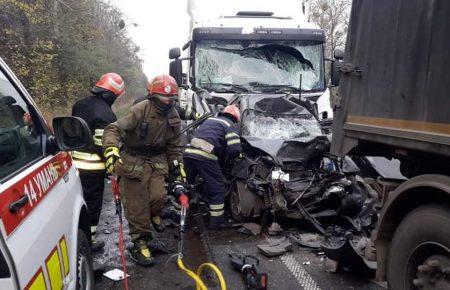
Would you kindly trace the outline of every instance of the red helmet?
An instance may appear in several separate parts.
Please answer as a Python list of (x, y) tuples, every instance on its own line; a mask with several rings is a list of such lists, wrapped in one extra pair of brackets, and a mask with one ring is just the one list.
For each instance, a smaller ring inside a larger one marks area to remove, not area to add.
[(95, 85), (94, 89), (95, 91), (95, 87), (103, 89), (110, 91), (116, 95), (118, 97), (125, 93), (125, 87), (124, 82), (120, 75), (119, 75), (115, 73), (106, 73), (99, 79)]
[(178, 94), (178, 86), (175, 79), (172, 76), (168, 75), (161, 75), (156, 77), (148, 83), (147, 88), (148, 92), (150, 95), (157, 94), (176, 97)]
[(236, 120), (238, 123), (240, 120), (240, 113), (239, 109), (236, 104), (233, 104), (226, 106), (223, 111), (223, 113), (227, 113), (233, 116)]

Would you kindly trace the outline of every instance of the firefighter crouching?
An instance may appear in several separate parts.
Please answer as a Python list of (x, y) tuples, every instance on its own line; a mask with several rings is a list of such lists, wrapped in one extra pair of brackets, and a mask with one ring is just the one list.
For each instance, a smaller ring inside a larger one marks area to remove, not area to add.
[(184, 159), (188, 183), (195, 184), (196, 175), (200, 175), (203, 178), (205, 186), (205, 193), (204, 197), (209, 204), (209, 211), (210, 215), (209, 226), (212, 229), (224, 228), (230, 226), (224, 217), (224, 200), (227, 189), (220, 166), (219, 160), (233, 160), (240, 155), (241, 151), (240, 137), (238, 134), (237, 124), (240, 120), (240, 115), (239, 108), (235, 105), (229, 105), (224, 110), (217, 118), (210, 117), (203, 122), (193, 133), (193, 138), (184, 153)]
[(80, 117), (86, 122), (94, 136), (94, 145), (86, 150), (72, 152), (74, 164), (79, 170), (85, 200), (88, 207), (90, 221), (92, 240), (91, 250), (96, 251), (104, 247), (104, 242), (96, 239), (95, 237), (102, 206), (104, 187), (104, 179), (106, 176), (106, 172), (104, 163), (102, 143), (103, 129), (109, 124), (116, 121), (116, 117), (111, 107), (116, 99), (125, 93), (125, 87), (122, 79), (117, 73), (107, 73), (100, 78), (91, 91), (92, 95), (84, 98), (76, 102), (72, 108), (72, 116)]
[[(134, 105), (126, 116), (111, 124), (105, 129), (103, 139), (104, 154), (106, 158), (106, 166), (109, 173), (114, 171), (121, 177), (120, 183), (126, 218), (129, 222), (131, 239), (134, 244), (131, 254), (132, 259), (137, 263), (143, 266), (153, 266), (153, 259), (150, 246), (152, 238), (150, 222), (158, 232), (163, 230), (160, 215), (166, 197), (165, 180), (170, 170), (176, 164), (182, 165), (182, 155), (183, 145), (180, 133), (181, 120), (174, 107), (178, 92), (178, 87), (175, 80), (171, 76), (163, 75), (153, 79), (148, 88), (151, 97)], [(120, 152), (119, 150), (120, 144), (124, 144)]]

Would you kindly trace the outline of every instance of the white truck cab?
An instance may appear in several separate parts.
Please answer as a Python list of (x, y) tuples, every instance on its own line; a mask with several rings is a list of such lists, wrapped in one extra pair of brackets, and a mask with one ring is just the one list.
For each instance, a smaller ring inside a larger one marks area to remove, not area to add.
[(28, 93), (4, 62), (0, 58), (0, 290), (17, 289), (93, 289), (93, 277), (88, 218), (78, 173), (69, 154), (63, 150), (69, 150), (86, 146), (89, 141), (90, 133), (85, 123), (73, 117), (57, 118), (54, 122), (55, 137)]
[[(188, 0), (188, 10), (191, 20), (188, 43), (182, 49), (187, 51), (187, 57), (181, 58), (179, 50), (173, 48), (169, 56), (172, 60), (170, 72), (182, 84), (196, 92), (207, 91), (214, 100), (209, 105), (220, 99), (227, 103), (236, 93), (249, 94), (279, 94), (286, 92), (309, 99), (318, 106), (317, 110), (320, 117), (325, 116), (322, 112), (327, 112), (327, 117), (331, 118), (333, 114), (329, 101), (329, 91), (326, 86), (324, 50), (325, 33), (309, 20), (308, 1), (286, 0), (279, 2), (264, 0), (229, 1), (209, 0)], [(192, 93), (187, 90), (181, 93), (181, 99), (201, 113), (204, 106), (191, 100)], [(181, 61), (189, 61), (184, 67), (184, 78), (177, 77), (177, 72), (181, 71)]]

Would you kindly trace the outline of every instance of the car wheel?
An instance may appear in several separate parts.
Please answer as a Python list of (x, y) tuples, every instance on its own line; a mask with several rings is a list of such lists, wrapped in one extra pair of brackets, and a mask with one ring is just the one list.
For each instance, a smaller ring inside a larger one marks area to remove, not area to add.
[(406, 216), (401, 222), (396, 230), (390, 246), (387, 269), (387, 278), (390, 289), (400, 290), (421, 289), (450, 289), (450, 208), (445, 206), (434, 204), (429, 204), (418, 207)]
[(84, 232), (80, 229), (78, 230), (77, 249), (77, 274), (76, 289), (81, 290), (89, 290), (94, 289), (94, 283), (93, 262), (92, 255), (90, 250), (90, 246), (87, 238)]

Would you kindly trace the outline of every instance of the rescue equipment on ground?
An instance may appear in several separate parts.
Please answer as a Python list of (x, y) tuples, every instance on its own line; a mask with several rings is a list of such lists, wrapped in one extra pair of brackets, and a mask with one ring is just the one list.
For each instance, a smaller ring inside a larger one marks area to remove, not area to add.
[(118, 244), (121, 257), (122, 266), (124, 274), (124, 290), (128, 290), (128, 279), (126, 265), (126, 260), (124, 250), (124, 240), (123, 227), (122, 210), (122, 206), (120, 196), (119, 177), (113, 175), (109, 177), (109, 178), (111, 182), (115, 205), (116, 207), (116, 214), (118, 215), (119, 219), (119, 244)]
[(234, 269), (238, 271), (242, 274), (246, 287), (246, 289), (253, 290), (267, 290), (267, 280), (268, 276), (267, 273), (261, 273), (258, 269), (259, 259), (253, 256), (249, 255), (244, 256), (234, 253), (229, 254), (230, 261)]
[(187, 190), (185, 184), (179, 181), (175, 181), (172, 185), (169, 186), (169, 190), (170, 194), (176, 197), (179, 201), (181, 205), (180, 222), (180, 238), (178, 246), (177, 261), (178, 267), (184, 272), (192, 279), (196, 282), (196, 290), (206, 290), (208, 289), (205, 284), (200, 277), (206, 269), (212, 270), (215, 274), (219, 282), (221, 290), (226, 290), (226, 284), (223, 276), (219, 268), (215, 264), (211, 263), (204, 263), (199, 266), (196, 272), (194, 272), (186, 267), (183, 262), (183, 255), (184, 245), (185, 231), (187, 212), (189, 206), (189, 202), (187, 194)]

